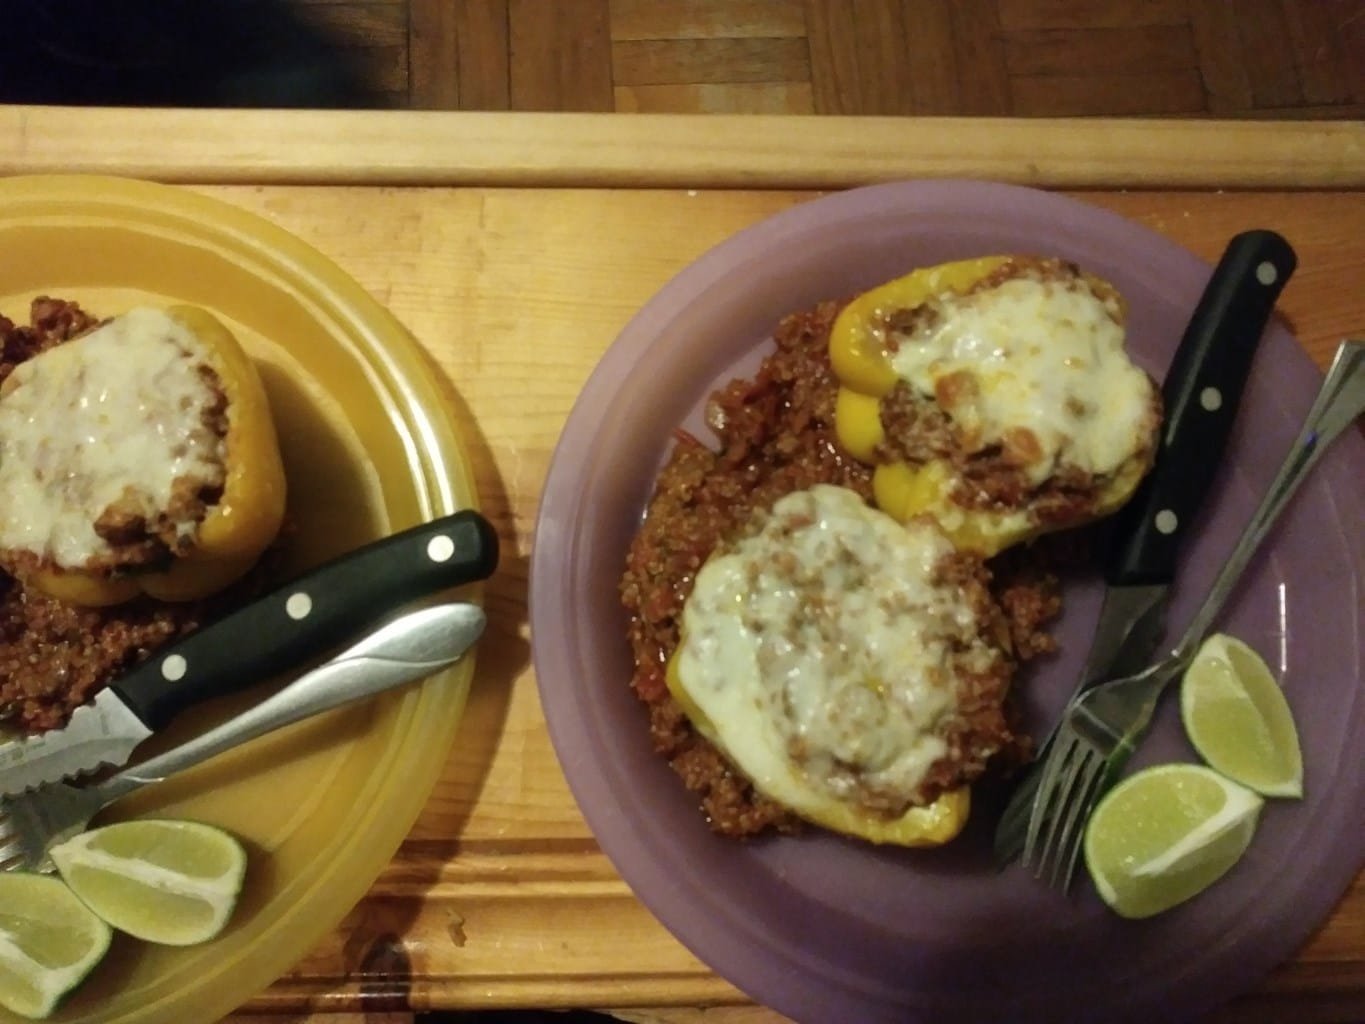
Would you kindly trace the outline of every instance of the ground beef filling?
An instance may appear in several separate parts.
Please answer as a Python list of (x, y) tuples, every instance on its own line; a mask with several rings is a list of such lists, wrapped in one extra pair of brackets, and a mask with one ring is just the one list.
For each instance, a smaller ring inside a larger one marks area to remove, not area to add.
[(879, 462), (903, 461), (916, 466), (939, 459), (952, 465), (956, 482), (950, 498), (964, 508), (1003, 511), (1028, 507), (1039, 524), (1074, 522), (1086, 516), (1105, 480), (1074, 466), (1063, 465), (1039, 485), (1032, 484), (1025, 469), (1030, 457), (1006, 444), (993, 444), (968, 451), (952, 422), (933, 398), (918, 394), (903, 380), (881, 402), (881, 417), (885, 438), (875, 454)]
[[(635, 665), (632, 687), (648, 708), (652, 743), (699, 799), (713, 830), (736, 838), (799, 825), (791, 814), (760, 795), (690, 723), (666, 688), (665, 665), (678, 643), (682, 609), (698, 571), (713, 551), (742, 534), (783, 495), (824, 483), (847, 487), (871, 500), (871, 470), (841, 451), (833, 428), (837, 383), (828, 360), (828, 337), (840, 304), (826, 303), (783, 320), (775, 335), (776, 347), (751, 380), (734, 380), (711, 398), (706, 417), (720, 444), (715, 452), (690, 435), (680, 434), (656, 485), (642, 525), (631, 546), (620, 588)], [(987, 580), (998, 608), (999, 640), (1021, 661), (1053, 649), (1043, 626), (1060, 610), (1055, 579), (1027, 559), (1012, 557), (1002, 562), (1005, 572), (984, 572), (975, 559), (950, 560), (943, 571), (959, 575), (965, 585), (979, 587), (979, 599), (987, 602)], [(1003, 700), (1009, 678), (994, 674), (964, 681), (962, 711), (949, 730), (950, 754), (933, 767), (930, 787), (940, 790), (980, 770), (990, 749), (1019, 757), (1022, 747), (1011, 728), (1012, 711)]]
[(22, 585), (12, 578), (0, 576), (0, 716), (28, 732), (41, 732), (64, 725), (72, 710), (89, 700), (105, 682), (143, 660), (161, 646), (199, 625), (200, 608), (142, 600), (112, 609), (88, 609), (66, 605)]
[[(24, 585), (0, 571), (0, 720), (31, 733), (63, 726), (73, 710), (89, 700), (105, 683), (150, 656), (156, 650), (262, 591), (278, 560), (273, 548), (249, 576), (208, 600), (189, 603), (163, 603), (144, 598), (111, 608), (93, 609), (65, 605)], [(19, 364), (98, 325), (99, 321), (74, 303), (43, 297), (32, 302), (29, 325), (18, 325), (0, 316), (0, 382)], [(147, 538), (128, 534), (132, 524), (120, 524), (112, 518), (105, 525), (117, 536), (122, 529), (130, 544), (144, 544)], [(197, 492), (183, 500), (198, 503), (206, 496)]]

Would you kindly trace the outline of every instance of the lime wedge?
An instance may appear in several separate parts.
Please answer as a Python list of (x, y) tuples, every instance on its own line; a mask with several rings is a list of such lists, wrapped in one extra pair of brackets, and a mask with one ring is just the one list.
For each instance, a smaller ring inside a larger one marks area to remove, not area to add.
[(247, 857), (239, 842), (223, 830), (195, 822), (164, 820), (141, 820), (116, 824), (82, 834), (50, 851), (61, 877), (82, 902), (113, 927), (150, 942), (180, 946), (203, 942), (217, 935), (227, 924), (241, 889)]
[(109, 927), (76, 898), (58, 878), (18, 872), (0, 874), (0, 1006), (28, 1018), (46, 1018), (64, 995), (79, 984), (106, 953), (112, 937)]
[(1140, 918), (1157, 914), (1197, 895), (1232, 868), (1250, 843), (1263, 802), (1259, 795), (1203, 765), (1167, 764), (1145, 769), (1124, 780), (1103, 798), (1091, 816), (1084, 842), (1085, 861), (1100, 897), (1123, 917)]
[(1302, 797), (1303, 767), (1299, 741), (1292, 714), (1282, 691), (1264, 660), (1240, 639), (1217, 633), (1204, 642), (1185, 675), (1181, 686), (1181, 711), (1184, 727), (1194, 747), (1211, 767), (1265, 796)]

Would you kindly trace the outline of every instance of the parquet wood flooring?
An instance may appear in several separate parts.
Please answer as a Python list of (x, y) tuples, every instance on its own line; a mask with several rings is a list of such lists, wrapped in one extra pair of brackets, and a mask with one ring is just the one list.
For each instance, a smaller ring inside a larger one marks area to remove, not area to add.
[(325, 28), (364, 68), (374, 105), (431, 109), (1049, 116), (1139, 115), (1324, 118), (1365, 118), (1365, 0), (291, 0), (309, 21)]

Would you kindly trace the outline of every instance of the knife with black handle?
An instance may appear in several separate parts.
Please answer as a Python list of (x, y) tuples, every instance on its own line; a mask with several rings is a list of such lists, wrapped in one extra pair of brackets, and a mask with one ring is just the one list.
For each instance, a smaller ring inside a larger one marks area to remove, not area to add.
[(0, 745), (0, 796), (22, 792), (39, 784), (126, 762), (138, 744), (191, 705), (236, 692), (302, 664), (349, 639), (410, 602), (452, 587), (488, 578), (497, 566), (499, 541), (490, 523), (475, 511), (465, 510), (381, 539), (327, 563), (164, 648), (102, 690), (93, 702), (76, 710), (64, 728)]
[(47, 783), (26, 794), (0, 798), (0, 871), (25, 870), (51, 873), (55, 868), (49, 855), (52, 848), (83, 830), (100, 809), (149, 785), (153, 785), (253, 739), (302, 719), (401, 687), (445, 669), (460, 659), (481, 635), (487, 621), (481, 607), (465, 602), (450, 602), (403, 613), (261, 701), (190, 740), (94, 784), (78, 787), (59, 782)]
[[(1201, 297), (1169, 367), (1161, 390), (1165, 416), (1153, 468), (1130, 501), (1117, 513), (1104, 565), (1105, 593), (1091, 648), (1072, 698), (1099, 681), (1136, 672), (1147, 664), (1163, 633), (1169, 590), (1177, 571), (1181, 547), (1216, 476), (1257, 347), (1281, 291), (1297, 267), (1296, 255), (1287, 241), (1273, 231), (1255, 230), (1236, 235), (1228, 244)], [(1021, 854), (1038, 782), (1038, 769), (1051, 741), (1043, 742), (1033, 766), (1017, 785), (995, 831), (996, 863), (1004, 865)]]

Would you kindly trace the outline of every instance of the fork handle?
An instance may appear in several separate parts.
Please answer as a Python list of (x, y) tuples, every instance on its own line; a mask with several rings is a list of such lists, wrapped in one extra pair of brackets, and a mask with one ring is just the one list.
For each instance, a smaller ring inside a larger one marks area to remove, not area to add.
[(1175, 659), (1183, 663), (1191, 659), (1258, 548), (1312, 468), (1337, 436), (1365, 412), (1365, 341), (1347, 340), (1340, 345), (1325, 380), (1296, 440), (1257, 510), (1217, 576), (1203, 604), (1195, 614), (1174, 652)]
[(434, 674), (459, 659), (483, 631), (486, 616), (478, 606), (462, 602), (433, 606), (403, 615), (287, 686), (268, 699), (190, 741), (113, 776), (93, 788), (104, 806), (152, 783), (158, 782), (249, 740), (311, 716)]

